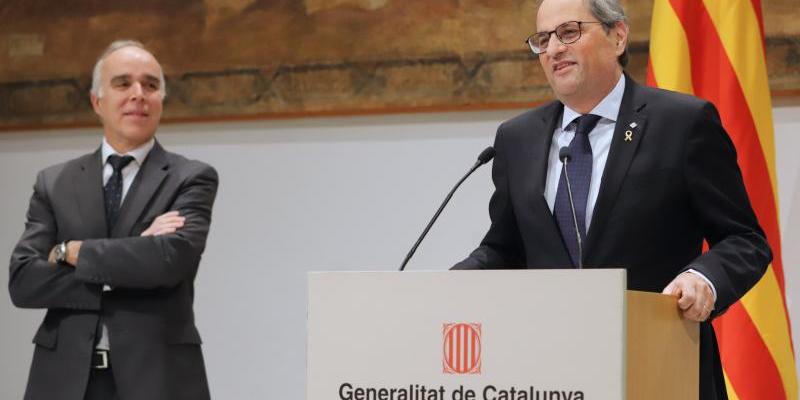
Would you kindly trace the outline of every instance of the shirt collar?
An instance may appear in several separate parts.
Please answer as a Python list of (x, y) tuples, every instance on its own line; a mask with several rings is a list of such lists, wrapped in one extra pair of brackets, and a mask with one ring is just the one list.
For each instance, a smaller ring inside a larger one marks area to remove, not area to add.
[[(617, 117), (620, 109), (625, 87), (625, 75), (622, 74), (616, 85), (596, 107), (590, 111), (590, 114), (594, 114), (611, 121), (616, 122)], [(561, 125), (562, 131), (566, 130), (567, 126), (576, 118), (582, 115), (565, 105)]]
[[(155, 138), (151, 138), (149, 141), (136, 148), (133, 149), (122, 155), (128, 155), (132, 156), (137, 164), (141, 166), (152, 148), (153, 148), (155, 142)], [(103, 164), (104, 166), (107, 161), (108, 157), (113, 154), (118, 154), (108, 142), (104, 136), (101, 148), (101, 152)]]

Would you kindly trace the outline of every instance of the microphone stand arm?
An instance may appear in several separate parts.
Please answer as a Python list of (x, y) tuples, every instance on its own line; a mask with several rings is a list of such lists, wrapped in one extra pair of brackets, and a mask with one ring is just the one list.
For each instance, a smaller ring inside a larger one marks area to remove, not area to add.
[(420, 236), (410, 250), (406, 256), (399, 269), (399, 271), (404, 271), (407, 264), (435, 222), (458, 188), (471, 174), (481, 166), (484, 162), (479, 159), (472, 167), (456, 184), (448, 194), (445, 199), (427, 225)]

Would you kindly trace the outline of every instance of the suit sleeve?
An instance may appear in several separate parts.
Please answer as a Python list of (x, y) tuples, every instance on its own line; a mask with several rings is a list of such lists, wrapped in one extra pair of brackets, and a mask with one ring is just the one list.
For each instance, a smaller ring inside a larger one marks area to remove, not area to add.
[(508, 153), (503, 149), (504, 142), (503, 125), (501, 125), (496, 136), (494, 146), (497, 152), (492, 165), (492, 177), (495, 189), (490, 201), (489, 208), (491, 223), (490, 228), (479, 246), (465, 259), (455, 265), (452, 269), (456, 270), (512, 268), (525, 266), (523, 247), (510, 197), (507, 166), (508, 160)]
[(80, 250), (76, 272), (77, 277), (86, 282), (110, 285), (114, 287), (144, 289), (167, 287), (173, 287), (184, 281), (193, 279), (196, 274), (200, 259), (205, 246), (211, 220), (212, 209), (218, 186), (217, 172), (209, 165), (197, 163), (200, 167), (190, 173), (180, 186), (174, 201), (169, 209), (176, 210), (186, 218), (184, 226), (174, 233), (165, 235), (102, 239), (93, 239), (84, 241)]
[(701, 223), (705, 238), (709, 245), (709, 250), (697, 258), (687, 267), (697, 270), (714, 283), (717, 293), (714, 315), (718, 315), (739, 299), (761, 278), (772, 258), (771, 250), (750, 203), (738, 164), (735, 147), (721, 125), (717, 110), (710, 103), (706, 103), (688, 139), (685, 165), (686, 181), (689, 189), (691, 205)]
[(12, 254), (10, 262), (9, 289), (11, 300), (17, 307), (28, 308), (62, 308), (92, 310), (99, 310), (102, 286), (89, 283), (76, 278), (74, 269), (70, 266), (51, 264), (47, 259), (57, 240), (57, 225), (47, 188), (48, 175), (43, 171), (38, 174), (30, 202), (24, 231)]

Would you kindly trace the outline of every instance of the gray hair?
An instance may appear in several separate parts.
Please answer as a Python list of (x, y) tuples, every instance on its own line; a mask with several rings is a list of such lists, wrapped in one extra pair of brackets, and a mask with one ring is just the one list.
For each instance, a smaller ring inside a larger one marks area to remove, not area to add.
[[(587, 0), (588, 7), (592, 15), (604, 26), (607, 33), (619, 23), (627, 24), (627, 20), (623, 8), (618, 0)], [(623, 68), (627, 66), (628, 62), (628, 56), (627, 43), (623, 53), (618, 58), (618, 62)]]
[[(627, 25), (627, 19), (625, 15), (624, 10), (619, 0), (583, 0), (590, 12), (603, 26), (607, 33), (620, 22)], [(623, 68), (627, 66), (629, 59), (628, 54), (627, 43), (624, 51), (618, 58), (618, 62)], [(541, 6), (544, 0), (537, 0), (537, 7)]]
[[(102, 67), (107, 57), (111, 54), (120, 49), (127, 47), (137, 47), (152, 54), (141, 42), (134, 40), (118, 40), (111, 43), (103, 52), (97, 60), (94, 66), (92, 76), (92, 81), (90, 93), (98, 98), (102, 97)], [(166, 85), (163, 70), (159, 74), (160, 87), (159, 91), (161, 92), (162, 98), (166, 96)]]

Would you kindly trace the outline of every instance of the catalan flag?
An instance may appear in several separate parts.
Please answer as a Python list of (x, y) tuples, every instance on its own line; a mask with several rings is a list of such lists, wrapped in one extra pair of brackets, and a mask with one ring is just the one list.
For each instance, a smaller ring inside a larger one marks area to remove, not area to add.
[(744, 400), (798, 400), (797, 378), (786, 303), (778, 215), (777, 186), (771, 100), (766, 69), (763, 21), (760, 0), (655, 0), (652, 21), (650, 51), (647, 79), (649, 85), (691, 94), (711, 101), (718, 107), (723, 124), (736, 146), (739, 163), (752, 204), (774, 253), (774, 259), (762, 280), (725, 314), (713, 321), (719, 344), (729, 398)]

